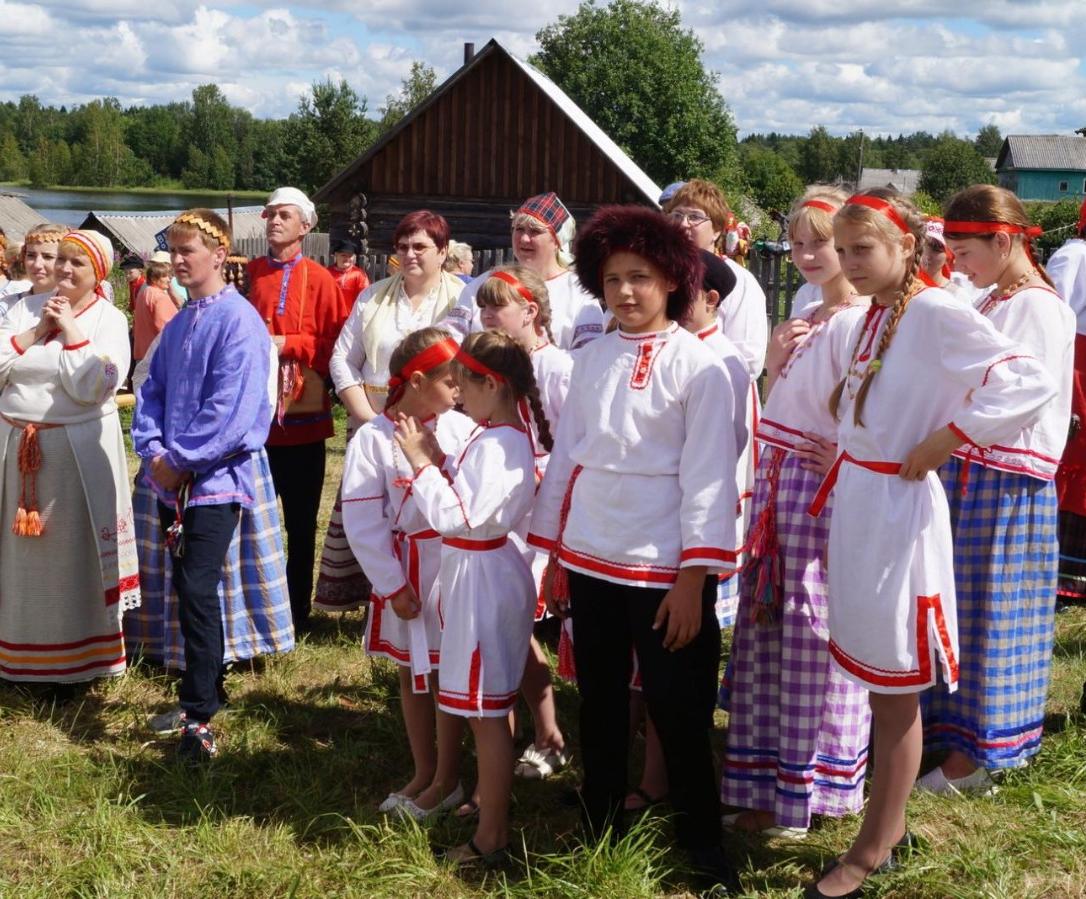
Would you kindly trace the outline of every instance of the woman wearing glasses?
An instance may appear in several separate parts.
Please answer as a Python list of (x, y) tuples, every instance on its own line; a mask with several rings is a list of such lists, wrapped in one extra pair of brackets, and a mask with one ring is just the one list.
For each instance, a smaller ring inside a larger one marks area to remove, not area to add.
[[(451, 328), (456, 323), (447, 315), (458, 303), (464, 284), (455, 274), (442, 270), (448, 254), (449, 227), (444, 217), (427, 210), (418, 210), (404, 217), (396, 228), (393, 239), (398, 265), (396, 273), (367, 287), (357, 299), (335, 345), (330, 362), (330, 372), (336, 391), (349, 413), (348, 443), (356, 428), (382, 414), (388, 396), (389, 364), (393, 352), (406, 335), (436, 324)], [(361, 607), (370, 597), (370, 584), (349, 547), (343, 527), (340, 501), (337, 497), (325, 536), (314, 606), (322, 611), (347, 611)]]
[[(554, 191), (527, 198), (511, 216), (511, 243), (516, 262), (532, 271), (545, 282), (551, 311), (550, 329), (554, 344), (562, 350), (572, 351), (603, 335), (604, 313), (599, 301), (583, 288), (570, 267), (574, 261), (569, 249), (576, 230), (576, 221)], [(475, 299), (479, 289), (492, 275), (488, 270), (466, 286), (459, 306), (450, 317), (464, 323), (464, 330), (482, 330), (482, 325)]]
[(768, 340), (768, 324), (765, 294), (754, 275), (724, 255), (722, 243), (731, 211), (723, 194), (715, 184), (701, 179), (692, 179), (676, 190), (664, 205), (664, 212), (680, 224), (698, 247), (723, 257), (737, 278), (737, 285), (730, 295), (722, 299), (719, 306), (722, 333), (735, 345), (748, 364), (752, 380), (759, 378), (763, 370)]
[(393, 351), (404, 337), (422, 328), (439, 324), (458, 303), (464, 284), (453, 274), (443, 270), (449, 244), (449, 225), (443, 217), (428, 210), (419, 210), (404, 216), (394, 232), (393, 243), (400, 266), (399, 272), (368, 287), (358, 298), (333, 350), (330, 371), (338, 395), (346, 407), (354, 427), (371, 420), (383, 411), (388, 392), (389, 362)]

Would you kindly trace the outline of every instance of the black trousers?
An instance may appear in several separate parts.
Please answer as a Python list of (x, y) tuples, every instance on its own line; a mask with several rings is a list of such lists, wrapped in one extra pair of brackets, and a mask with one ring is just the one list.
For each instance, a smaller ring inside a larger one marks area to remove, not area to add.
[(326, 451), (325, 440), (291, 446), (266, 446), (275, 491), (283, 505), (283, 522), (287, 536), (287, 553), (286, 572), (293, 622), (296, 628), (305, 625), (310, 615), (316, 542), (317, 520), (325, 475)]
[(669, 798), (674, 809), (677, 840), (685, 850), (719, 847), (721, 834), (720, 809), (710, 739), (717, 688), (720, 635), (714, 611), (716, 580), (708, 577), (702, 594), (702, 625), (697, 637), (684, 648), (671, 653), (662, 646), (666, 627), (654, 632), (651, 625), (667, 590), (626, 586), (571, 572), (569, 576), (577, 682), (582, 699), (580, 721), (584, 781), (582, 795), (587, 826), (597, 838), (609, 823), (622, 832), (627, 780), (629, 744), (629, 683), (632, 669), (631, 650), (636, 647), (645, 703), (661, 740), (669, 782)]
[[(220, 690), (223, 673), (224, 645), (222, 616), (218, 588), (228, 548), (239, 520), (240, 506), (236, 503), (188, 507), (183, 516), (184, 550), (180, 557), (172, 557), (173, 583), (178, 595), (180, 628), (184, 641), (185, 670), (182, 675), (179, 693), (180, 705), (189, 721), (208, 722), (220, 707)], [(159, 502), (158, 508), (163, 533), (175, 520), (175, 510)]]

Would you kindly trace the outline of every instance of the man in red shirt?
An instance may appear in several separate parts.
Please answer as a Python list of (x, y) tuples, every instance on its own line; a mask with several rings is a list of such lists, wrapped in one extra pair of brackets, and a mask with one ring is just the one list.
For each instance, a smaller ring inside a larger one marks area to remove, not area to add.
[(348, 311), (352, 309), (357, 298), (371, 284), (366, 271), (356, 264), (356, 247), (350, 240), (341, 239), (332, 242), (333, 264), (327, 267), (341, 291), (345, 305)]
[(302, 240), (317, 222), (317, 214), (311, 200), (297, 188), (285, 187), (272, 192), (264, 209), (269, 253), (248, 263), (249, 299), (265, 322), (279, 353), (279, 402), (266, 445), (275, 489), (281, 499), (288, 542), (287, 578), (295, 630), (306, 630), (311, 606), (316, 527), (325, 470), (325, 440), (334, 434), (329, 395), (324, 386), (333, 345), (349, 312), (338, 287), (325, 267), (301, 255)]
[(131, 254), (124, 257), (120, 263), (120, 267), (124, 273), (128, 286), (130, 302), (129, 309), (134, 311), (136, 299), (140, 291), (146, 283), (143, 260), (138, 256)]

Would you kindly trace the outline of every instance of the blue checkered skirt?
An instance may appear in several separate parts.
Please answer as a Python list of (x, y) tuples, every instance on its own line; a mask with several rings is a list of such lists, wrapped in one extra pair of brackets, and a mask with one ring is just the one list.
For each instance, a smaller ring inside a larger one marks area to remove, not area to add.
[[(295, 643), (285, 571), (285, 559), (278, 508), (266, 452), (262, 449), (253, 455), (256, 469), (254, 502), (251, 508), (241, 510), (240, 522), (231, 542), (219, 586), (224, 638), (224, 661), (228, 663), (291, 650)], [(124, 613), (124, 632), (130, 657), (138, 655), (177, 670), (184, 670), (184, 646), (179, 624), (177, 596), (172, 587), (172, 565), (163, 539), (155, 494), (145, 483), (142, 467), (136, 479), (133, 503), (143, 602), (140, 608)]]
[(1054, 483), (974, 464), (970, 468), (967, 492), (961, 495), (961, 460), (953, 459), (939, 471), (947, 493), (954, 535), (954, 557), (960, 649), (960, 680), (956, 694), (934, 688), (921, 695), (926, 750), (956, 749), (970, 757), (978, 766), (993, 769), (1022, 766), (1040, 747), (1054, 636), (1058, 563), (1057, 496)]

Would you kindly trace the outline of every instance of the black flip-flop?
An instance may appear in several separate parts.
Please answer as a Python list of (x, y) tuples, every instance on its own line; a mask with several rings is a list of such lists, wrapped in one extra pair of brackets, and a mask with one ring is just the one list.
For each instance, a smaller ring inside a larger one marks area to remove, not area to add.
[(449, 861), (461, 867), (478, 865), (488, 870), (494, 870), (507, 866), (511, 859), (508, 845), (487, 853), (482, 852), (471, 837), (465, 844), (472, 854), (466, 857), (454, 859), (450, 857), (451, 849), (434, 847), (432, 849), (434, 856), (437, 860)]
[[(653, 797), (640, 787), (630, 790), (623, 802), (623, 808), (625, 812), (630, 813), (644, 812), (662, 804), (666, 801), (666, 796)], [(630, 808), (627, 804), (627, 800), (632, 796), (638, 797), (643, 803)]]

